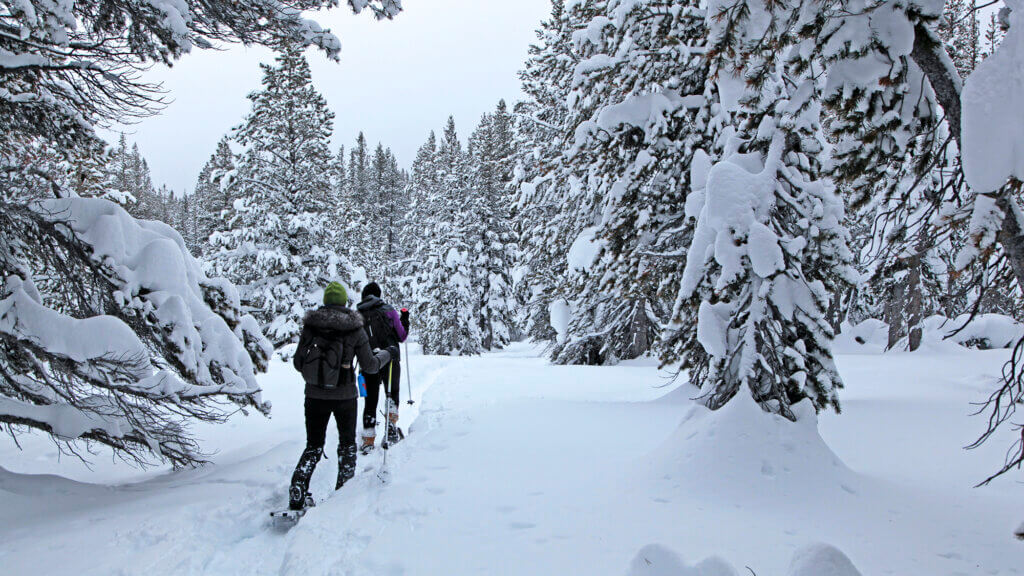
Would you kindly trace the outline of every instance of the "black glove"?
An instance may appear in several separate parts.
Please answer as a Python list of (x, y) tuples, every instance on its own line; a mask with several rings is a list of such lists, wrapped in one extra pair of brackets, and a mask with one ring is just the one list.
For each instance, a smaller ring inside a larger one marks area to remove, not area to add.
[(407, 333), (409, 330), (410, 323), (409, 320), (409, 311), (407, 308), (403, 308), (400, 313), (400, 321)]
[(398, 346), (392, 345), (385, 348), (391, 358), (392, 361), (395, 361), (399, 359), (400, 352)]

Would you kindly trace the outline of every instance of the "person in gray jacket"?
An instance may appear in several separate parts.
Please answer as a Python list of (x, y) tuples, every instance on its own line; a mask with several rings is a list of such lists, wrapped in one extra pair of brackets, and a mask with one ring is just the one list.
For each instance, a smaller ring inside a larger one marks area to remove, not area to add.
[(324, 291), (324, 306), (307, 313), (293, 363), (294, 367), (302, 373), (306, 381), (305, 404), (306, 446), (294, 471), (289, 492), (289, 509), (300, 510), (313, 504), (308, 488), (315, 467), (322, 457), (328, 423), (333, 413), (339, 433), (337, 490), (354, 476), (356, 465), (356, 434), (358, 389), (352, 360), (357, 358), (362, 372), (371, 374), (376, 373), (398, 355), (397, 347), (391, 346), (384, 350), (371, 350), (362, 316), (354, 310), (347, 308), (347, 292), (341, 284), (333, 282)]

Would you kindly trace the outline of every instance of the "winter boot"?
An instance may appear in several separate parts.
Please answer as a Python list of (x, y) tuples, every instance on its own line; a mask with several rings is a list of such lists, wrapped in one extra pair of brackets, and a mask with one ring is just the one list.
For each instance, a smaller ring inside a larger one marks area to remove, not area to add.
[(293, 474), (289, 491), (289, 509), (294, 510), (301, 510), (311, 505), (312, 499), (308, 491), (310, 480), (314, 470), (323, 453), (322, 447), (306, 448), (302, 454)]
[(336, 490), (341, 488), (347, 481), (354, 477), (356, 466), (356, 446), (353, 444), (344, 447), (339, 446), (338, 453), (339, 465), (338, 476), (336, 486)]
[(360, 451), (363, 456), (367, 455), (371, 453), (374, 449), (375, 441), (375, 436), (368, 436), (364, 435), (362, 438), (362, 443), (360, 447)]

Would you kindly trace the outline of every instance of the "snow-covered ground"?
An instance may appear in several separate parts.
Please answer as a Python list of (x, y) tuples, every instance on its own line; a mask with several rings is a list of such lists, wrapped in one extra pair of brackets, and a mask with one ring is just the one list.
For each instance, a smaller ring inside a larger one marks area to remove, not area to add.
[[(284, 504), (286, 485), (304, 442), (300, 382), (290, 367), (277, 361), (261, 382), (274, 407), (273, 419), (239, 416), (224, 426), (199, 428), (205, 447), (215, 451), (212, 466), (184, 472), (139, 471), (97, 456), (91, 471), (67, 455), (58, 460), (54, 446), (41, 436), (22, 437), (23, 453), (7, 441), (0, 448), (0, 570), (5, 574), (300, 574), (409, 575), (508, 574), (667, 575), (850, 576), (842, 551), (863, 575), (1024, 575), (1024, 545), (1011, 535), (1024, 518), (1019, 475), (978, 490), (971, 487), (999, 464), (1009, 434), (973, 453), (962, 449), (983, 427), (982, 417), (970, 417), (971, 403), (983, 399), (1007, 353), (936, 346), (913, 354), (844, 354), (838, 359), (847, 387), (841, 396), (844, 413), (790, 424), (760, 413), (744, 395), (714, 414), (692, 404), (693, 390), (670, 383), (647, 361), (609, 368), (549, 366), (530, 346), (517, 345), (505, 352), (477, 358), (411, 357), (415, 407), (403, 406), (403, 424), (411, 424), (409, 437), (389, 453), (390, 483), (383, 486), (370, 468), (380, 466), (380, 453), (361, 459), (356, 478), (284, 534), (271, 529), (267, 512)], [(314, 495), (328, 496), (336, 470), (333, 444), (313, 480)]]

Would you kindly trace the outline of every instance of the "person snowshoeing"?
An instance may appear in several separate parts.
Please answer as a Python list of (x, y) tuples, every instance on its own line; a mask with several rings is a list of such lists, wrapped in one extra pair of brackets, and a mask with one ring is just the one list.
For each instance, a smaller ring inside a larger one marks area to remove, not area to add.
[[(376, 374), (363, 370), (367, 395), (365, 399), (363, 418), (363, 431), (361, 451), (365, 455), (374, 449), (376, 433), (377, 411), (381, 384), (385, 385), (388, 392), (387, 407), (388, 421), (386, 434), (388, 443), (396, 443), (399, 439), (397, 428), (400, 384), (400, 356), (396, 353), (391, 356), (391, 366), (383, 366)], [(406, 340), (409, 326), (409, 318), (408, 311), (404, 309), (400, 313), (381, 299), (381, 287), (375, 282), (371, 282), (362, 289), (362, 299), (357, 308), (364, 321), (364, 328), (371, 346), (382, 349), (393, 348), (397, 350), (398, 344)]]
[(397, 346), (380, 346), (380, 351), (371, 348), (361, 315), (347, 307), (348, 299), (344, 286), (332, 281), (324, 291), (324, 306), (307, 313), (293, 363), (294, 367), (302, 373), (305, 381), (305, 420), (307, 443), (293, 474), (289, 492), (289, 509), (301, 510), (313, 504), (308, 490), (311, 477), (318, 462), (322, 457), (328, 423), (333, 413), (339, 433), (337, 489), (354, 476), (356, 465), (356, 449), (357, 390), (353, 359), (357, 357), (363, 374), (375, 374), (385, 368), (392, 358), (397, 358), (399, 353)]

